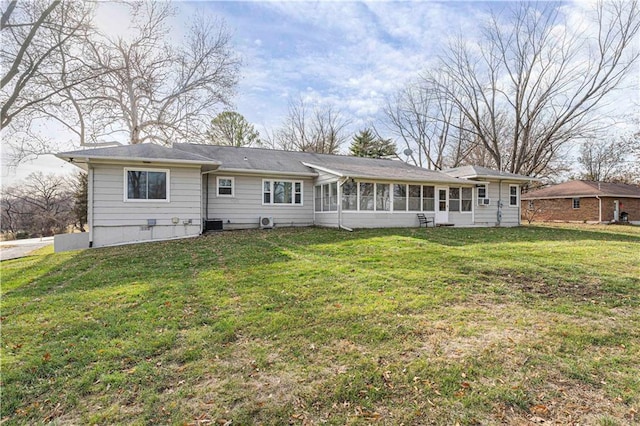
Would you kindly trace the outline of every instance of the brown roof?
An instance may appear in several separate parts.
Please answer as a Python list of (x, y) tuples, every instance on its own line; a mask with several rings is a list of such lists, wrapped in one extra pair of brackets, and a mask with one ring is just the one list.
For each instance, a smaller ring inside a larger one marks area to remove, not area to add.
[(521, 198), (525, 200), (551, 198), (595, 197), (596, 196), (630, 198), (640, 198), (640, 187), (635, 185), (601, 182), (574, 180), (523, 194)]

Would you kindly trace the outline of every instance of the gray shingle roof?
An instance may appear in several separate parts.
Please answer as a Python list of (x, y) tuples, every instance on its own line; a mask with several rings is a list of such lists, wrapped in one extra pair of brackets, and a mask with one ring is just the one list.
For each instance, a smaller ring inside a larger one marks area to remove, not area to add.
[(214, 159), (203, 157), (194, 153), (179, 150), (154, 144), (135, 144), (110, 147), (87, 149), (60, 153), (56, 155), (60, 158), (69, 160), (74, 159), (78, 160), (89, 159), (129, 160), (136, 161), (163, 161), (173, 163), (189, 163), (215, 165), (221, 164)]
[(523, 194), (521, 198), (525, 200), (552, 198), (594, 197), (596, 196), (613, 197), (640, 198), (640, 187), (633, 185), (613, 183), (573, 180)]
[(480, 166), (473, 166), (465, 166), (443, 170), (443, 173), (460, 178), (474, 178), (497, 179), (524, 181), (538, 180), (537, 179), (518, 174), (495, 170)]
[(387, 159), (377, 159), (338, 155), (334, 155), (255, 148), (191, 144), (174, 144), (174, 148), (209, 158), (214, 158), (222, 163), (220, 170), (271, 171), (307, 174), (314, 171), (312, 166), (333, 172), (340, 176), (364, 179), (383, 179), (400, 181), (435, 182), (458, 184), (469, 184), (469, 182), (449, 176), (443, 173), (429, 170), (409, 165), (403, 162)]
[(58, 157), (78, 163), (94, 160), (147, 161), (174, 163), (203, 164), (222, 171), (244, 171), (250, 173), (278, 173), (303, 176), (316, 176), (318, 170), (328, 171), (339, 176), (360, 179), (375, 179), (414, 182), (428, 182), (467, 185), (471, 182), (441, 172), (428, 170), (390, 159), (376, 159), (338, 155), (334, 155), (256, 148), (177, 143), (170, 148), (154, 144), (142, 144), (90, 149), (59, 153)]

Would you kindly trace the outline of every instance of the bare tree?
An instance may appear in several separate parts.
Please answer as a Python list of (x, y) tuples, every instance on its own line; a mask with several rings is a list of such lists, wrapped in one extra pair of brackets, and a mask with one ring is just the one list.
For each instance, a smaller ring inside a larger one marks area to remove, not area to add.
[[(432, 82), (426, 81), (410, 83), (393, 97), (387, 101), (384, 111), (386, 117), (385, 126), (394, 135), (402, 141), (411, 152), (408, 156), (408, 160), (418, 166), (437, 170), (447, 167), (454, 167), (463, 165), (468, 156), (479, 145), (471, 133), (465, 131), (465, 118), (456, 107), (448, 98), (438, 95), (437, 90), (430, 86)], [(444, 74), (438, 78), (447, 78)]]
[(318, 107), (311, 109), (300, 98), (296, 103), (290, 103), (288, 115), (283, 126), (275, 132), (275, 138), (278, 144), (282, 149), (289, 150), (330, 154), (335, 154), (339, 152), (341, 146), (348, 138), (346, 131), (350, 121), (342, 117), (340, 112), (332, 107)]
[(234, 146), (238, 147), (243, 146), (252, 146), (261, 145), (259, 132), (255, 129), (253, 125), (246, 120), (244, 116), (236, 112), (230, 111), (224, 111), (216, 116), (211, 122), (211, 126), (207, 132), (207, 142), (215, 144)]
[(51, 142), (50, 135), (38, 134), (37, 129), (43, 126), (43, 119), (64, 116), (55, 112), (62, 103), (65, 93), (77, 86), (95, 77), (99, 70), (94, 70), (84, 61), (81, 47), (93, 31), (91, 24), (95, 3), (91, 2), (52, 1), (35, 0), (31, 1), (12, 1), (3, 3), (2, 18), (2, 39), (0, 59), (2, 67), (1, 98), (2, 102), (0, 127), (4, 139), (17, 155), (19, 160), (30, 155), (48, 151), (47, 147)]
[(69, 188), (64, 177), (52, 174), (44, 175), (39, 171), (28, 176), (26, 180), (3, 190), (2, 197), (2, 231), (15, 233), (22, 231), (32, 235), (48, 236), (58, 233), (66, 232), (68, 228), (73, 222), (70, 214), (71, 210), (71, 197)]
[[(20, 159), (52, 151), (52, 142), (41, 128), (43, 123), (66, 129), (72, 138), (72, 145), (100, 145), (126, 142), (133, 143), (152, 142), (166, 144), (181, 140), (202, 141), (210, 119), (221, 106), (228, 105), (238, 79), (240, 61), (232, 51), (229, 33), (221, 22), (205, 16), (194, 17), (182, 43), (169, 42), (168, 23), (176, 13), (169, 3), (140, 1), (123, 3), (122, 7), (130, 7), (132, 20), (130, 34), (112, 38), (89, 27), (92, 8), (82, 6), (89, 2), (54, 1), (51, 6), (40, 11), (55, 23), (49, 25), (41, 24), (35, 34), (43, 32), (41, 45), (34, 47), (35, 37), (30, 41), (28, 34), (21, 37), (13, 36), (14, 49), (2, 56), (19, 63), (20, 53), (28, 45), (48, 52), (47, 61), (26, 53), (21, 61), (27, 68), (33, 84), (7, 94), (8, 103), (3, 105), (3, 125), (13, 121), (11, 143)], [(16, 34), (34, 27), (40, 22), (27, 16), (14, 26)], [(70, 29), (57, 23), (63, 11), (77, 27)], [(3, 22), (16, 15), (17, 5), (11, 9), (12, 2), (3, 14)], [(24, 6), (25, 13), (35, 14), (38, 9)], [(81, 15), (84, 20), (77, 22), (71, 19)], [(16, 78), (15, 88), (23, 84)], [(28, 57), (36, 66), (32, 65), (23, 58)], [(34, 69), (44, 76), (38, 79)], [(7, 81), (14, 74), (7, 74)], [(73, 43), (68, 42), (73, 35)]]
[(2, 17), (2, 45), (0, 57), (3, 69), (0, 87), (2, 95), (1, 121), (0, 128), (4, 129), (17, 117), (29, 113), (32, 108), (54, 100), (61, 92), (79, 83), (82, 80), (68, 79), (68, 74), (84, 65), (78, 61), (68, 63), (66, 73), (60, 67), (62, 48), (68, 48), (71, 44), (81, 42), (87, 35), (91, 28), (90, 23), (93, 7), (88, 2), (42, 1), (19, 2), (14, 0), (3, 4)]
[(640, 53), (634, 47), (640, 27), (640, 9), (637, 0), (598, 2), (592, 15), (596, 30), (593, 35), (588, 28), (580, 30), (566, 22), (555, 4), (515, 4), (507, 21), (494, 14), (484, 29), (483, 36), (474, 43), (460, 39), (449, 44), (448, 48), (439, 58), (437, 69), (424, 74), (425, 83), (436, 91), (436, 96), (451, 102), (464, 118), (463, 129), (474, 137), (488, 154), (498, 169), (532, 175), (545, 175), (569, 141), (592, 134), (602, 126), (596, 115), (608, 95), (617, 88), (634, 68)]
[(168, 44), (168, 21), (175, 13), (170, 4), (158, 2), (138, 2), (133, 4), (134, 35), (126, 39), (122, 36), (115, 39), (104, 37), (98, 42), (90, 43), (96, 66), (107, 71), (95, 84), (95, 94), (91, 100), (94, 109), (93, 118), (101, 123), (100, 127), (107, 130), (103, 137), (125, 136), (130, 144), (147, 142), (169, 144), (177, 140), (203, 141), (210, 118), (218, 107), (228, 105), (238, 78), (240, 61), (231, 50), (229, 33), (221, 22), (202, 16), (194, 16), (183, 45)]

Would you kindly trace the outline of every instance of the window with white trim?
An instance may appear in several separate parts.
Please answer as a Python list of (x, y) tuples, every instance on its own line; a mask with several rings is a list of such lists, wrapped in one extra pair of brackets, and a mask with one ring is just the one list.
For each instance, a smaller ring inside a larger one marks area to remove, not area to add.
[(457, 212), (460, 211), (460, 188), (458, 187), (450, 187), (449, 190), (449, 211), (453, 212)]
[(169, 201), (169, 170), (155, 169), (137, 169), (125, 168), (125, 194), (124, 201)]
[(376, 183), (376, 211), (390, 211), (390, 185), (386, 184)]
[(421, 211), (421, 185), (408, 185), (408, 211)]
[(278, 180), (263, 180), (263, 204), (284, 205), (302, 205), (303, 195), (303, 183), (300, 181)]
[(517, 185), (509, 185), (509, 206), (512, 207), (517, 207), (519, 204), (519, 186)]
[(364, 182), (359, 182), (360, 194), (360, 211), (374, 211), (374, 183)]
[(435, 211), (435, 190), (434, 186), (422, 186), (422, 210), (431, 212)]
[(348, 211), (357, 210), (358, 205), (357, 194), (357, 183), (350, 181), (346, 181), (342, 186), (342, 209)]
[(217, 182), (217, 196), (222, 197), (234, 197), (234, 177), (226, 177), (218, 176), (216, 180)]
[(407, 211), (407, 185), (403, 184), (393, 184), (393, 211)]
[(477, 190), (478, 198), (485, 199), (483, 198), (487, 198), (487, 189), (485, 184), (480, 184), (478, 185), (477, 186)]
[(321, 212), (322, 210), (322, 188), (320, 185), (316, 185), (315, 188), (315, 198), (314, 196), (315, 204), (315, 211), (317, 212)]
[(464, 212), (471, 212), (472, 210), (473, 198), (473, 189), (469, 187), (464, 187), (462, 188), (461, 189), (461, 211)]
[(573, 198), (572, 203), (573, 209), (579, 209), (580, 207), (580, 198)]

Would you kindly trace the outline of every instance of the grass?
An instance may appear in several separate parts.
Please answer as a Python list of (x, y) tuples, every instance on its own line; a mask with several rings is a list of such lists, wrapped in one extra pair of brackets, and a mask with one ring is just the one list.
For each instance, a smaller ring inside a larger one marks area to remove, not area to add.
[(391, 229), (348, 232), (312, 228), (218, 233), (193, 239), (53, 254), (49, 248), (23, 259), (2, 262), (2, 369), (1, 422), (5, 424), (45, 423), (72, 424), (299, 424), (524, 424), (529, 420), (602, 425), (630, 425), (640, 420), (640, 227), (555, 225), (500, 229)]

